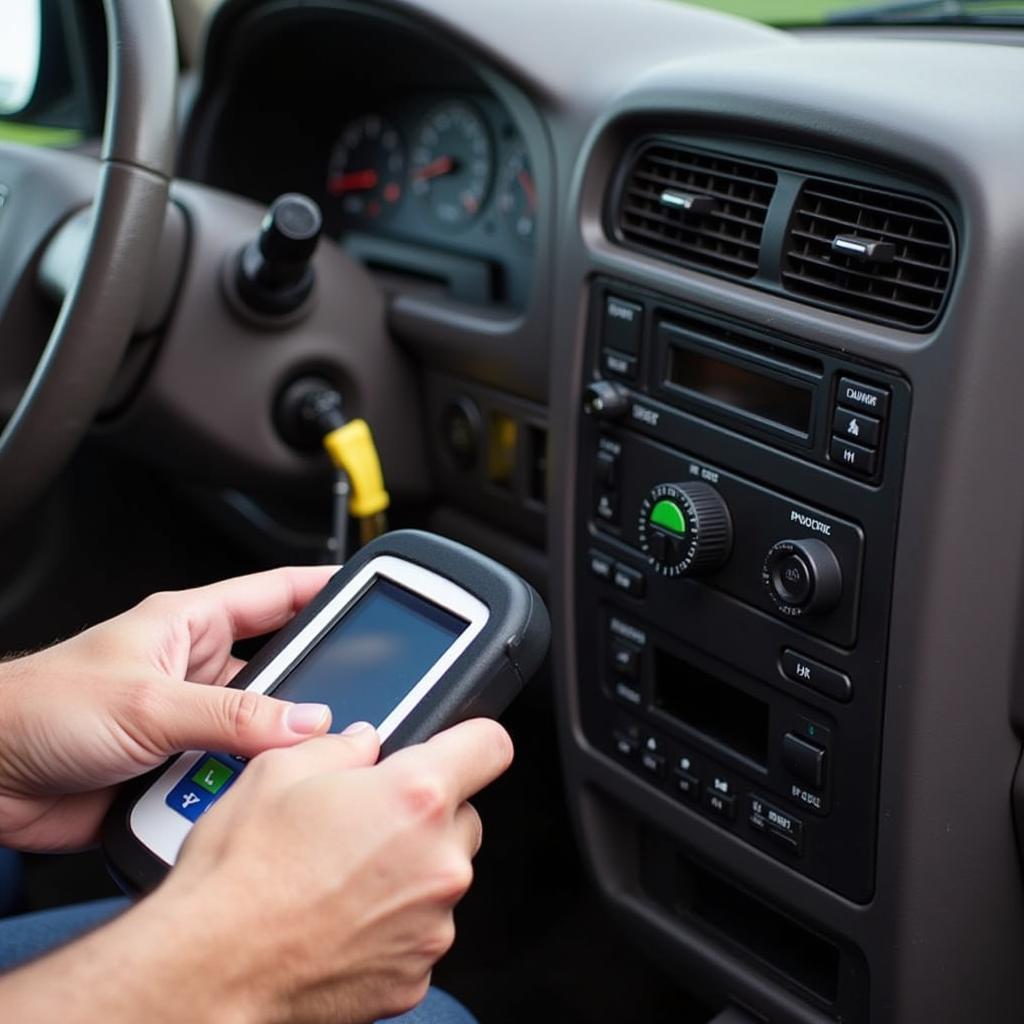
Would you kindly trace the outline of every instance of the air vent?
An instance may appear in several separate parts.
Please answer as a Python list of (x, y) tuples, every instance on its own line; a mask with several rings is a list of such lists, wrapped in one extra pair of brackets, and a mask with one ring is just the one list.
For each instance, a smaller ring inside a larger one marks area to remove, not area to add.
[(757, 274), (764, 223), (777, 179), (774, 171), (722, 155), (665, 143), (658, 143), (645, 146), (636, 156), (621, 193), (618, 214), (618, 230), (623, 241), (643, 250), (687, 264), (695, 264), (732, 277), (751, 278)]
[(952, 229), (942, 212), (930, 202), (904, 195), (822, 180), (807, 180), (800, 191), (792, 214), (783, 258), (782, 275), (785, 288), (812, 301), (884, 323), (918, 329), (931, 327), (942, 308), (950, 285), (954, 256)]

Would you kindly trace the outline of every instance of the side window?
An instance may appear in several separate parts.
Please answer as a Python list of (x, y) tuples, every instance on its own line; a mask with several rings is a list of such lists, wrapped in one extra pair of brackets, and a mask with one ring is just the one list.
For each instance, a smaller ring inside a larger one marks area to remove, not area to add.
[(0, 141), (49, 146), (88, 146), (101, 133), (106, 82), (106, 45), (102, 0), (3, 0), (0, 31)]

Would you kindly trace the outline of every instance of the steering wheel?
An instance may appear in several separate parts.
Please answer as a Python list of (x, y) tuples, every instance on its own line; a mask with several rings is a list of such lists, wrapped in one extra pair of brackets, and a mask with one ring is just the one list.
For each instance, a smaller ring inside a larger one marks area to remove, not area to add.
[[(169, 0), (104, 0), (109, 53), (107, 102), (100, 162), (86, 162), (86, 182), (95, 180), (92, 202), (93, 215), (85, 253), (28, 383), (0, 435), (0, 528), (24, 513), (60, 472), (96, 415), (124, 355), (138, 315), (165, 217), (174, 152), (177, 63), (175, 32)], [(0, 182), (6, 187), (6, 200), (0, 212), (0, 361), (12, 346), (26, 344), (20, 302), (42, 246), (62, 220), (89, 195), (88, 184), (83, 196), (83, 158), (69, 153), (0, 144)]]

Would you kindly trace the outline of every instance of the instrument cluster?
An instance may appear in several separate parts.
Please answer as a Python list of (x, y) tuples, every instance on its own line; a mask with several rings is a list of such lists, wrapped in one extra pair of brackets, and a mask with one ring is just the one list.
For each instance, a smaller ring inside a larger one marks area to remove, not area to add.
[(442, 246), (488, 257), (510, 248), (517, 261), (532, 248), (537, 214), (537, 189), (525, 144), (502, 106), (489, 97), (456, 95), (416, 98), (361, 113), (342, 124), (330, 150), (325, 169), (324, 206), (328, 231), (343, 240), (353, 234), (373, 234)]

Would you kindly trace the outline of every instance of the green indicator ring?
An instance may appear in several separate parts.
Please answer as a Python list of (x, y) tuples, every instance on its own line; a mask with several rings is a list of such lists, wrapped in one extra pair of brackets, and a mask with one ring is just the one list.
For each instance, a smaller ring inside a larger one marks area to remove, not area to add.
[(687, 532), (687, 521), (682, 509), (674, 502), (663, 498), (655, 504), (650, 514), (650, 522), (655, 525), (675, 534), (682, 535)]

